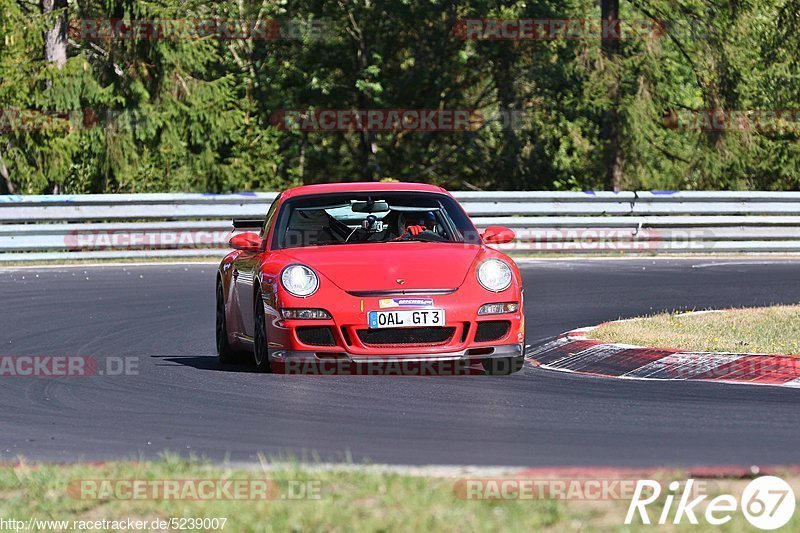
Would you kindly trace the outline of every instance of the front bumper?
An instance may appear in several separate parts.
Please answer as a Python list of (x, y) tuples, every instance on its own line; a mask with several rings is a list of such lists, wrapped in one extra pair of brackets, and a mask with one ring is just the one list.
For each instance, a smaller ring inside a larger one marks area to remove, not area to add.
[[(393, 298), (381, 296), (355, 296), (331, 287), (322, 288), (309, 300), (297, 299), (283, 295), (281, 301), (266, 301), (268, 352), (273, 360), (314, 360), (338, 358), (354, 362), (364, 362), (385, 360), (428, 361), (432, 359), (447, 360), (467, 360), (514, 357), (522, 354), (525, 335), (524, 316), (521, 293), (512, 287), (500, 294), (487, 295), (484, 288), (467, 286), (447, 293), (421, 297), (412, 292), (402, 298), (423, 298), (429, 301), (427, 308), (443, 309), (447, 317), (443, 327), (453, 331), (447, 339), (426, 336), (428, 332), (420, 332), (420, 338), (410, 341), (404, 337), (407, 331), (438, 328), (393, 328), (373, 330), (391, 332), (405, 338), (367, 338), (369, 311), (391, 310), (383, 304)], [(331, 319), (303, 320), (282, 318), (279, 311), (283, 308), (323, 308), (331, 315)], [(492, 302), (519, 302), (517, 312), (479, 316), (478, 311), (481, 305)], [(299, 334), (303, 329), (306, 334), (309, 329), (326, 329), (327, 343), (313, 342)], [(494, 332), (489, 322), (500, 326)], [(412, 306), (397, 309), (416, 309)]]
[(421, 362), (458, 361), (463, 362), (514, 357), (521, 357), (524, 353), (524, 343), (517, 344), (492, 346), (482, 346), (478, 348), (471, 348), (450, 352), (391, 354), (356, 354), (343, 351), (327, 352), (300, 350), (268, 349), (270, 362), (281, 363), (314, 363), (336, 361), (359, 364), (378, 362)]

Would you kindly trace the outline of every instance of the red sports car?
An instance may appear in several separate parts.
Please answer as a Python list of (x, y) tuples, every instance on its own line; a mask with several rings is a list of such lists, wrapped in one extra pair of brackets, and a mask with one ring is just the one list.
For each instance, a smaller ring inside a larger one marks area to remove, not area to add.
[(522, 281), (516, 264), (504, 254), (487, 246), (511, 241), (515, 234), (508, 228), (493, 225), (480, 234), (458, 202), (446, 190), (432, 185), (401, 183), (344, 183), (303, 186), (287, 190), (277, 197), (263, 220), (234, 220), (234, 228), (259, 228), (259, 232), (239, 233), (229, 241), (234, 250), (221, 261), (216, 282), (216, 342), (220, 361), (227, 361), (238, 352), (253, 352), (257, 369), (265, 372), (301, 362), (340, 361), (350, 364), (399, 361), (415, 362), (446, 361), (481, 364), (488, 374), (508, 374), (519, 370), (523, 363), (525, 340)]

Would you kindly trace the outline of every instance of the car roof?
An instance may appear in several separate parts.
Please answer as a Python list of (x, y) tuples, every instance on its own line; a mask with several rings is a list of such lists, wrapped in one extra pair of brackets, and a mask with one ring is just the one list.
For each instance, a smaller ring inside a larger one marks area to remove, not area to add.
[(282, 197), (284, 199), (307, 195), (316, 194), (362, 192), (415, 192), (438, 193), (447, 193), (447, 191), (441, 187), (433, 185), (420, 183), (400, 182), (349, 182), (345, 183), (332, 183), (308, 185), (291, 188), (283, 192)]

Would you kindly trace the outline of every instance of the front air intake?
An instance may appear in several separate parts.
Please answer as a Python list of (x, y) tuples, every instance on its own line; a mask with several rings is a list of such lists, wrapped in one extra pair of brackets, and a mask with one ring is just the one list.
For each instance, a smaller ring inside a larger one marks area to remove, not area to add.
[(363, 344), (373, 346), (383, 346), (436, 345), (448, 343), (455, 333), (455, 327), (421, 327), (419, 328), (391, 328), (358, 330), (357, 335)]
[(475, 337), (475, 342), (488, 342), (498, 340), (504, 337), (508, 334), (511, 325), (509, 321), (486, 321), (478, 323), (477, 329)]
[(335, 346), (336, 343), (330, 327), (324, 326), (316, 326), (312, 327), (297, 327), (297, 338), (304, 344), (314, 346)]

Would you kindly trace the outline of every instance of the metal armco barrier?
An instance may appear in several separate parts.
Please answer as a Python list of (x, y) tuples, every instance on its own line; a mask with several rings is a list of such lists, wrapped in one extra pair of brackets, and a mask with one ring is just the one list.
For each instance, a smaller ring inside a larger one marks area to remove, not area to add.
[[(498, 247), (514, 254), (562, 253), (645, 254), (674, 253), (800, 252), (800, 192), (557, 192), (501, 191), (497, 192), (454, 192), (478, 226), (505, 225), (518, 232), (515, 242)], [(231, 218), (262, 218), (277, 193), (244, 193), (224, 195), (202, 194), (122, 194), (30, 196), (0, 195), (0, 261), (213, 256), (225, 254), (232, 233)]]

